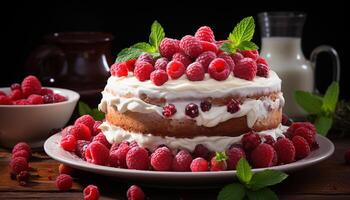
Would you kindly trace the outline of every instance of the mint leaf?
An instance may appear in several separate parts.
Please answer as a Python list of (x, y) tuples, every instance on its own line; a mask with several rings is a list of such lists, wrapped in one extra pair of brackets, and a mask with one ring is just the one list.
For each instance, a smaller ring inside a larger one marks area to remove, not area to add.
[(228, 53), (235, 53), (237, 49), (234, 45), (234, 44), (230, 42), (227, 42), (223, 43), (220, 47), (221, 50)]
[(246, 192), (249, 200), (278, 200), (278, 199), (277, 195), (270, 189), (268, 188), (264, 188), (256, 191), (253, 191), (249, 190)]
[(326, 136), (328, 132), (332, 126), (333, 121), (332, 116), (318, 116), (316, 119), (314, 124), (317, 130), (317, 134), (318, 133), (321, 135)]
[(322, 102), (322, 98), (318, 96), (312, 94), (308, 92), (302, 91), (295, 91), (294, 96), (295, 99), (298, 104), (307, 112), (311, 114), (316, 114), (321, 112)]
[(157, 52), (158, 51), (160, 42), (164, 39), (165, 35), (164, 30), (160, 24), (156, 21), (154, 21), (151, 27), (151, 33), (149, 37), (149, 42), (152, 46), (156, 48)]
[(339, 95), (339, 83), (334, 81), (327, 89), (327, 90), (323, 98), (323, 102), (322, 109), (327, 113), (333, 113), (335, 110), (337, 103)]
[(91, 112), (91, 108), (85, 103), (81, 101), (79, 101), (78, 108), (79, 114), (80, 116), (88, 114), (92, 113)]
[(220, 200), (241, 200), (244, 198), (245, 194), (245, 189), (243, 185), (238, 183), (234, 183), (232, 184), (226, 185), (219, 193), (217, 199)]
[(98, 108), (94, 108), (94, 110), (93, 108), (90, 114), (95, 120), (99, 120), (100, 121), (104, 119), (105, 118), (105, 114), (97, 109)]
[(237, 176), (240, 181), (246, 184), (248, 184), (250, 181), (253, 175), (251, 169), (251, 168), (249, 164), (246, 159), (242, 158), (238, 161), (236, 168), (237, 172)]
[(277, 184), (281, 182), (288, 177), (288, 175), (284, 173), (279, 171), (271, 170), (268, 169), (263, 171), (255, 173), (250, 181), (248, 185), (249, 188), (253, 190), (258, 190), (265, 187)]
[(154, 47), (148, 43), (144, 42), (139, 42), (141, 43), (137, 43), (131, 46), (130, 48), (134, 48), (139, 49), (145, 52), (151, 53), (155, 53), (156, 51), (155, 47)]
[(228, 157), (224, 151), (222, 152), (216, 152), (215, 159), (218, 161), (224, 161), (228, 159)]
[(122, 50), (118, 53), (116, 61), (117, 63), (127, 61), (129, 60), (138, 58), (143, 52), (143, 50), (136, 48), (126, 48)]
[(250, 41), (242, 41), (237, 47), (238, 49), (243, 50), (256, 50), (260, 48), (254, 43)]
[(247, 17), (242, 20), (237, 24), (232, 32), (227, 39), (238, 44), (239, 43), (240, 43), (243, 41), (250, 41), (252, 38), (254, 34), (255, 26), (254, 20), (252, 16), (248, 17)]

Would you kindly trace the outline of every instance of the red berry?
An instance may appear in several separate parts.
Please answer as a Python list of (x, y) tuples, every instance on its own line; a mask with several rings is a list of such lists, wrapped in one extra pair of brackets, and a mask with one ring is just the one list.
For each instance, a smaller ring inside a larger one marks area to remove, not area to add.
[(171, 104), (169, 104), (163, 107), (163, 113), (162, 111), (163, 116), (167, 117), (171, 117), (173, 115), (177, 112), (175, 105)]
[(158, 59), (157, 59), (154, 66), (155, 70), (160, 69), (167, 71), (166, 70), (167, 66), (168, 62), (169, 62), (167, 58), (163, 57)]
[[(122, 143), (115, 142), (111, 145), (110, 152), (115, 151), (117, 150)], [(127, 144), (129, 143), (127, 142), (122, 142)]]
[(84, 200), (98, 200), (100, 196), (99, 190), (97, 186), (93, 185), (89, 185), (85, 188), (84, 188), (83, 192), (84, 196)]
[(303, 137), (307, 141), (310, 146), (315, 142), (315, 138), (316, 134), (310, 129), (306, 127), (301, 127), (297, 128), (294, 132), (293, 134), (292, 132), (292, 137), (295, 136), (299, 136)]
[(27, 171), (28, 169), (28, 163), (26, 159), (22, 157), (16, 157), (12, 159), (11, 158), (10, 164), (11, 172), (14, 174), (18, 174), (22, 171)]
[(228, 77), (231, 71), (229, 66), (224, 59), (220, 58), (217, 58), (210, 62), (208, 69), (208, 72), (211, 78), (212, 78), (218, 81), (226, 80)]
[(193, 150), (193, 154), (194, 158), (201, 157), (207, 160), (209, 160), (210, 156), (210, 152), (208, 148), (201, 144), (197, 144), (195, 147), (194, 152)]
[(297, 159), (301, 159), (307, 157), (310, 153), (311, 152), (310, 147), (307, 141), (302, 137), (297, 135), (292, 138), (292, 141), (295, 148), (295, 158)]
[(241, 142), (243, 146), (244, 149), (249, 152), (256, 148), (262, 142), (260, 136), (256, 133), (253, 131), (250, 132), (245, 134), (244, 134), (242, 138), (241, 137)]
[(177, 79), (181, 77), (185, 72), (186, 69), (184, 65), (179, 61), (174, 60), (170, 62), (167, 65), (166, 69), (168, 74), (171, 79)]
[(47, 104), (54, 103), (54, 99), (53, 95), (49, 94), (43, 96), (43, 100), (44, 104)]
[(251, 158), (251, 162), (253, 166), (253, 167), (260, 168), (269, 167), (273, 166), (275, 162), (274, 160), (276, 155), (275, 151), (271, 145), (263, 143), (264, 144), (259, 144), (252, 152), (250, 158)]
[(236, 99), (230, 99), (227, 103), (227, 112), (228, 112), (232, 114), (233, 114), (239, 111), (240, 109), (240, 101)]
[(227, 164), (226, 160), (228, 159), (227, 154), (226, 156), (225, 152), (216, 152), (216, 155), (213, 157), (212, 158), (210, 164), (210, 170), (213, 171), (225, 171), (227, 168)]
[(201, 102), (200, 105), (202, 111), (205, 112), (206, 112), (210, 110), (212, 105), (210, 101), (206, 100), (205, 100)]
[(54, 103), (57, 103), (62, 102), (67, 100), (67, 98), (66, 97), (59, 94), (54, 94), (53, 99), (54, 99)]
[(21, 183), (21, 182), (25, 182), (25, 183), (29, 180), (30, 176), (29, 172), (27, 171), (21, 171), (16, 177), (17, 181)]
[(165, 38), (161, 41), (159, 48), (159, 51), (162, 56), (170, 59), (176, 53), (180, 51), (180, 46), (179, 48), (180, 41), (175, 39)]
[(182, 150), (178, 152), (173, 159), (172, 164), (172, 169), (175, 171), (190, 171), (190, 166), (192, 161), (192, 157), (190, 153), (189, 152), (185, 150)]
[(67, 165), (61, 164), (60, 164), (58, 169), (59, 173), (59, 174), (63, 174), (72, 175), (74, 171), (74, 169)]
[(128, 200), (143, 200), (145, 199), (145, 195), (141, 188), (140, 187), (136, 185), (132, 185), (127, 191), (127, 196)]
[(208, 171), (208, 163), (204, 158), (198, 157), (199, 158), (195, 158), (191, 163), (190, 168), (192, 172), (195, 172)]
[(78, 140), (85, 140), (90, 141), (91, 137), (91, 132), (89, 128), (85, 125), (81, 123), (78, 123), (73, 126), (66, 127), (62, 132), (62, 135), (67, 134), (74, 135), (77, 139)]
[(231, 56), (227, 53), (225, 52), (223, 52), (219, 54), (218, 57), (219, 58), (221, 58), (225, 60), (229, 67), (230, 71), (230, 72), (234, 69), (235, 65), (235, 63)]
[(201, 44), (203, 49), (202, 51), (204, 52), (207, 51), (211, 51), (215, 53), (218, 53), (219, 50), (216, 44), (204, 41), (200, 41)]
[(13, 101), (18, 100), (23, 98), (23, 95), (21, 89), (15, 89), (9, 94), (9, 98)]
[(288, 128), (287, 132), (292, 133), (294, 133), (296, 129), (301, 128), (299, 127), (304, 127), (311, 130), (316, 136), (316, 129), (314, 125), (309, 122), (295, 122)]
[(71, 135), (66, 135), (62, 137), (60, 141), (60, 145), (63, 149), (67, 151), (74, 152), (76, 148), (77, 142), (77, 140), (75, 136), (70, 134)]
[(215, 37), (213, 32), (211, 28), (207, 26), (203, 26), (201, 27), (196, 31), (195, 36), (198, 39), (204, 41), (211, 42), (215, 42)]
[(13, 102), (13, 105), (30, 105), (30, 103), (25, 99), (19, 99), (21, 100), (17, 100)]
[(198, 106), (196, 104), (192, 103), (191, 103), (187, 105), (185, 109), (185, 114), (190, 117), (193, 118), (197, 117), (199, 114)]
[(232, 147), (226, 151), (226, 155), (228, 156), (227, 165), (227, 169), (230, 170), (235, 170), (238, 162), (241, 158), (245, 158), (246, 156), (244, 151), (243, 150), (243, 149), (235, 147)]
[(86, 150), (88, 146), (90, 143), (90, 141), (82, 140), (78, 140), (77, 143), (75, 151), (75, 154), (81, 158), (85, 160), (86, 160), (85, 155)]
[(166, 147), (161, 147), (157, 149), (152, 153), (150, 161), (151, 165), (155, 171), (167, 171), (171, 170), (173, 158), (173, 156), (170, 150)]
[(151, 81), (157, 86), (161, 86), (162, 85), (166, 82), (168, 81), (168, 76), (167, 72), (166, 72), (163, 70), (162, 69), (158, 69), (158, 70), (153, 71), (150, 76)]
[(146, 62), (150, 63), (152, 66), (156, 63), (155, 62), (153, 58), (152, 55), (151, 55), (148, 53), (142, 53), (138, 58), (135, 63), (135, 66), (138, 65), (139, 62)]
[(20, 150), (16, 151), (16, 152), (12, 154), (12, 159), (16, 157), (21, 157), (25, 158), (28, 162), (30, 155), (30, 153), (28, 151), (24, 150)]
[(134, 70), (135, 65), (136, 61), (136, 59), (130, 59), (132, 60), (125, 61), (126, 65), (127, 65), (128, 71), (133, 72)]
[(41, 90), (41, 82), (34, 76), (30, 75), (23, 79), (21, 86), (22, 90), (24, 96), (27, 97), (32, 94), (40, 94)]
[(139, 147), (133, 147), (127, 152), (126, 157), (126, 162), (127, 166), (129, 169), (146, 170), (149, 168), (149, 161), (148, 152), (145, 148)]
[(0, 91), (0, 96), (7, 96), (6, 93), (5, 93), (2, 91)]
[(137, 79), (142, 82), (150, 79), (150, 75), (154, 69), (151, 63), (141, 61), (136, 63), (134, 71), (134, 74)]
[(175, 53), (172, 58), (173, 61), (177, 61), (181, 62), (184, 66), (185, 68), (192, 63), (192, 62), (191, 58), (184, 53), (182, 52), (177, 52), (179, 53)]
[(270, 135), (265, 135), (263, 136), (264, 142), (264, 143), (268, 144), (272, 146), (274, 146), (275, 142), (276, 142), (274, 138)]
[(1, 95), (0, 98), (0, 105), (12, 105), (13, 103), (11, 99), (7, 96)]
[(257, 64), (257, 73), (256, 75), (258, 76), (267, 78), (269, 74), (269, 67), (267, 65), (263, 64)]
[(191, 81), (200, 81), (204, 79), (205, 72), (203, 66), (198, 62), (194, 62), (188, 66), (186, 70), (186, 74), (187, 78)]
[(197, 56), (203, 52), (203, 49), (201, 43), (199, 42), (201, 41), (196, 38), (190, 35), (187, 35), (183, 37), (180, 42), (180, 47), (184, 53), (193, 58), (197, 57)]
[(18, 143), (13, 147), (12, 152), (13, 154), (18, 151), (24, 150), (30, 153), (31, 152), (31, 148), (30, 147), (27, 143), (23, 142), (20, 142)]
[(243, 58), (236, 64), (233, 70), (234, 75), (239, 78), (247, 80), (253, 80), (256, 75), (257, 71), (257, 66), (255, 62), (255, 61), (250, 58)]
[(259, 52), (256, 50), (246, 50), (239, 52), (245, 57), (247, 57), (253, 59), (255, 61), (257, 60), (259, 56)]
[(77, 124), (83, 124), (89, 128), (91, 132), (93, 132), (95, 121), (92, 116), (88, 115), (82, 115), (82, 116), (77, 119), (76, 119), (74, 124), (76, 125)]
[(213, 59), (214, 60), (216, 58), (216, 54), (214, 52), (210, 51), (206, 51), (202, 53), (196, 58), (196, 62), (199, 62), (203, 67), (205, 72), (209, 71), (208, 70), (209, 65)]
[(41, 91), (40, 95), (44, 96), (45, 95), (53, 95), (54, 93), (55, 92), (51, 89), (47, 88), (42, 88)]
[(277, 140), (274, 146), (275, 151), (276, 150), (278, 157), (278, 162), (281, 164), (287, 164), (295, 161), (295, 148), (292, 141), (287, 138), (282, 138)]
[(241, 53), (237, 52), (231, 55), (231, 56), (235, 64), (237, 64), (240, 60), (244, 58), (244, 57)]
[(87, 162), (99, 165), (105, 165), (108, 163), (109, 155), (109, 149), (99, 142), (91, 142), (88, 146), (86, 150), (85, 155)]
[(114, 76), (120, 77), (127, 76), (128, 74), (128, 67), (126, 63), (127, 62), (122, 62), (120, 63), (115, 63), (110, 67), (111, 75)]
[(56, 182), (56, 187), (61, 191), (66, 191), (70, 189), (71, 189), (73, 182), (73, 180), (71, 176), (66, 174), (63, 174), (59, 175), (56, 179), (55, 184)]
[(256, 61), (257, 64), (263, 64), (267, 66), (268, 66), (268, 64), (265, 58), (259, 56)]
[(113, 151), (110, 153), (112, 161), (111, 164), (113, 164), (112, 166), (116, 167), (118, 166), (122, 168), (127, 168), (126, 160), (126, 156), (131, 147), (130, 147), (128, 143), (123, 142), (123, 143), (120, 144), (117, 150)]
[(44, 103), (43, 98), (41, 95), (34, 94), (30, 95), (27, 99), (27, 101), (31, 104), (42, 104)]
[(102, 123), (102, 121), (95, 121), (94, 125), (93, 126), (92, 136), (94, 136), (101, 132), (101, 129), (99, 127)]
[(13, 83), (10, 87), (12, 92), (13, 91), (18, 89), (21, 90), (21, 85), (18, 83)]
[(282, 125), (287, 126), (291, 126), (292, 122), (290, 118), (285, 114), (282, 114), (282, 123), (281, 121)]
[(347, 150), (344, 155), (345, 162), (348, 164), (350, 164), (350, 150)]
[(105, 136), (101, 131), (99, 134), (94, 137), (93, 138), (92, 142), (99, 142), (105, 146), (106, 148), (110, 149), (111, 145), (108, 141)]

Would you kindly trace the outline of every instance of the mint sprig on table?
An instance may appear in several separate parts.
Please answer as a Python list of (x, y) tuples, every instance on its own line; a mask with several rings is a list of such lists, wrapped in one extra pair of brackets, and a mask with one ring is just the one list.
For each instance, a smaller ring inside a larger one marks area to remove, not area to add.
[(81, 101), (79, 101), (78, 108), (79, 114), (80, 116), (84, 115), (88, 115), (92, 116), (95, 120), (103, 120), (105, 118), (105, 114), (97, 109), (98, 108), (90, 108), (89, 105)]
[(250, 41), (253, 37), (255, 29), (255, 25), (254, 18), (250, 16), (245, 18), (238, 23), (234, 28), (234, 30), (230, 33), (228, 38), (227, 39), (228, 41), (222, 44), (220, 48), (222, 50), (229, 53), (235, 53), (238, 49), (241, 50), (254, 50), (258, 49), (258, 46), (254, 43)]
[(314, 124), (319, 134), (326, 136), (328, 132), (332, 126), (333, 122), (333, 116), (335, 112), (339, 96), (339, 86), (338, 82), (333, 82), (327, 89), (325, 94), (323, 97), (313, 94), (309, 92), (301, 91), (295, 91), (294, 95), (296, 102), (307, 112), (314, 118)]
[(268, 169), (263, 171), (259, 172), (253, 174), (250, 166), (246, 159), (242, 158), (238, 162), (236, 167), (237, 171), (236, 175), (240, 183), (234, 183), (226, 185), (219, 193), (217, 200), (241, 200), (246, 198), (250, 200), (274, 200), (278, 199), (277, 195), (270, 189), (267, 187), (277, 184), (281, 182), (289, 176), (282, 172)]
[(160, 42), (164, 39), (165, 35), (164, 30), (158, 21), (154, 21), (151, 27), (151, 32), (149, 38), (149, 42), (140, 42), (133, 45), (120, 51), (117, 56), (116, 62), (122, 62), (137, 58), (143, 53), (148, 53), (152, 55), (155, 58), (160, 56), (159, 51), (159, 46)]

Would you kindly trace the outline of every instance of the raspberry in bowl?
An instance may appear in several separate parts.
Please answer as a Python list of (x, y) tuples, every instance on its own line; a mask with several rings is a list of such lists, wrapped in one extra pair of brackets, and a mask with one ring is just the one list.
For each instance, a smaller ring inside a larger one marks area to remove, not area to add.
[(50, 136), (50, 130), (64, 127), (70, 118), (79, 99), (79, 94), (70, 90), (59, 88), (52, 88), (42, 87), (40, 81), (34, 76), (27, 76), (21, 84), (12, 84), (11, 87), (0, 88), (0, 146), (11, 147), (19, 141), (25, 141), (33, 147), (40, 147), (46, 138)]

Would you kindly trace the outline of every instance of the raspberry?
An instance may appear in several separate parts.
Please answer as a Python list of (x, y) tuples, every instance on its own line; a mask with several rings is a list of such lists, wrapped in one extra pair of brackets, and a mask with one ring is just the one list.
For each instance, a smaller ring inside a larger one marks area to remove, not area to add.
[(88, 146), (86, 150), (85, 155), (87, 162), (88, 162), (99, 165), (105, 165), (108, 163), (109, 155), (109, 150), (104, 145), (99, 142), (94, 141), (96, 142), (91, 142)]
[(216, 54), (214, 52), (210, 51), (206, 51), (202, 53), (196, 58), (196, 62), (199, 62), (203, 67), (205, 72), (209, 71), (208, 70), (208, 67), (212, 60), (214, 60), (216, 58)]
[(44, 103), (43, 98), (42, 96), (35, 94), (30, 95), (27, 99), (27, 101), (31, 104), (35, 105), (36, 104), (42, 104)]
[(203, 158), (199, 157), (192, 160), (190, 167), (190, 168), (192, 172), (196, 172), (207, 171), (208, 169), (208, 162)]
[(293, 134), (292, 132), (292, 137), (295, 136), (299, 136), (303, 137), (307, 141), (310, 146), (315, 142), (315, 138), (316, 134), (313, 131), (306, 127), (301, 127), (297, 128), (294, 132)]
[(6, 93), (5, 93), (2, 91), (0, 91), (0, 96), (7, 96)]
[(9, 98), (13, 101), (18, 100), (23, 98), (23, 95), (21, 89), (15, 89), (9, 94)]
[(350, 164), (350, 150), (347, 150), (344, 155), (344, 157), (346, 164)]
[[(110, 152), (115, 151), (117, 150), (122, 143), (119, 143), (115, 142), (111, 145)], [(127, 142), (126, 144), (128, 144)]]
[(81, 116), (77, 119), (75, 120), (74, 125), (79, 124), (83, 124), (89, 128), (91, 132), (93, 132), (95, 121), (92, 116), (88, 115), (83, 115)]
[(42, 88), (40, 94), (40, 95), (44, 96), (45, 95), (53, 95), (54, 93), (52, 89), (46, 88)]
[(186, 69), (184, 65), (184, 64), (179, 61), (174, 60), (170, 62), (167, 65), (166, 69), (168, 74), (171, 79), (177, 79), (179, 78), (185, 73)]
[(201, 157), (207, 160), (209, 160), (210, 156), (210, 152), (208, 148), (201, 144), (197, 144), (199, 145), (196, 145), (194, 150), (193, 153), (194, 158)]
[(292, 141), (287, 138), (282, 138), (277, 140), (274, 146), (274, 148), (276, 151), (278, 156), (278, 160), (280, 164), (287, 164), (295, 161), (295, 148)]
[(258, 51), (256, 50), (243, 50), (245, 51), (241, 51), (241, 53), (244, 57), (248, 58), (246, 57), (253, 59), (255, 61), (258, 59), (259, 55)]
[(177, 112), (175, 105), (171, 104), (169, 104), (163, 107), (163, 113), (162, 111), (163, 116), (167, 117), (171, 117), (173, 115)]
[(230, 72), (234, 69), (235, 65), (235, 62), (234, 61), (228, 53), (224, 52), (220, 53), (218, 56), (218, 58), (221, 58), (225, 60), (229, 67), (230, 71)]
[(276, 142), (274, 138), (270, 135), (265, 135), (263, 136), (264, 142), (264, 143), (268, 144), (272, 146), (274, 146), (275, 142)]
[(161, 41), (159, 48), (159, 51), (162, 56), (168, 58), (168, 59), (172, 58), (172, 56), (176, 53), (180, 51), (180, 46), (179, 48), (180, 41), (175, 39), (165, 38)]
[(13, 83), (10, 87), (11, 91), (17, 90), (17, 89), (21, 90), (21, 85), (18, 83)]
[(199, 114), (198, 106), (196, 104), (192, 103), (191, 103), (187, 105), (185, 109), (185, 114), (190, 117), (193, 118), (197, 117)]
[(85, 160), (86, 160), (85, 155), (86, 150), (88, 146), (90, 143), (89, 141), (83, 140), (78, 140), (77, 143), (75, 151), (75, 154), (81, 158)]
[(120, 77), (127, 76), (128, 74), (128, 67), (126, 63), (127, 62), (122, 62), (120, 63), (115, 63), (110, 67), (111, 75), (114, 76)]
[(206, 100), (205, 100), (201, 102), (200, 105), (202, 111), (205, 112), (206, 112), (210, 110), (212, 105), (210, 101)]
[(55, 94), (53, 95), (54, 103), (56, 103), (63, 102), (67, 100), (67, 98), (66, 97), (59, 94)]
[(231, 113), (232, 114), (233, 114), (239, 111), (240, 109), (240, 101), (235, 99), (230, 99), (227, 103), (227, 112)]
[(271, 145), (263, 143), (264, 144), (260, 144), (252, 151), (251, 156), (250, 156), (253, 167), (259, 168), (270, 167), (274, 165), (276, 161), (274, 161), (276, 155), (275, 151)]
[(21, 100), (17, 100), (13, 102), (13, 105), (30, 105), (30, 103), (25, 99), (19, 99)]
[(174, 54), (172, 59), (173, 61), (177, 61), (181, 62), (184, 66), (185, 68), (192, 63), (192, 62), (191, 58), (187, 56), (187, 55), (182, 52), (179, 52)]
[(125, 61), (126, 65), (127, 65), (128, 71), (133, 72), (134, 70), (135, 65), (136, 61), (136, 59), (130, 59), (132, 60)]
[(89, 185), (85, 188), (84, 188), (83, 192), (84, 196), (84, 200), (98, 200), (100, 196), (99, 190), (97, 186), (93, 185)]
[(30, 153), (31, 152), (31, 148), (30, 147), (27, 143), (23, 142), (20, 142), (18, 143), (13, 147), (12, 152), (13, 154), (17, 152), (18, 151), (24, 150)]
[(215, 53), (218, 53), (219, 50), (217, 46), (216, 45), (216, 44), (204, 41), (200, 41), (201, 44), (203, 49), (202, 51), (204, 52), (207, 51), (211, 51)]
[(41, 82), (34, 76), (30, 75), (23, 79), (21, 86), (22, 90), (24, 96), (27, 97), (32, 94), (40, 94), (41, 90)]
[(55, 184), (56, 182), (56, 187), (61, 191), (66, 191), (70, 189), (71, 189), (73, 182), (73, 180), (71, 176), (66, 174), (63, 174), (59, 175), (56, 179)]
[(257, 64), (263, 64), (267, 66), (268, 66), (268, 64), (265, 58), (259, 56), (256, 61)]
[(146, 149), (141, 147), (133, 147), (127, 152), (126, 157), (126, 162), (127, 166), (129, 169), (146, 170), (149, 168), (149, 160), (148, 153)]
[(67, 133), (73, 135), (78, 139), (76, 140), (85, 140), (90, 141), (91, 137), (91, 132), (89, 128), (85, 125), (81, 123), (78, 123), (73, 126), (68, 126), (71, 128), (67, 129)]
[(301, 128), (299, 127), (304, 127), (310, 129), (316, 136), (316, 129), (314, 125), (309, 122), (294, 122), (287, 130), (287, 132), (292, 133), (294, 133), (296, 129)]
[(154, 71), (150, 74), (150, 78), (153, 83), (157, 86), (161, 86), (162, 85), (166, 82), (168, 81), (168, 76), (167, 72), (163, 71), (165, 70), (159, 69)]
[(231, 54), (231, 58), (232, 58), (235, 64), (237, 64), (240, 60), (244, 58), (244, 57), (241, 53), (237, 52), (233, 54)]
[[(132, 148), (135, 147), (139, 147), (138, 143), (134, 140), (135, 141), (131, 141), (129, 145), (131, 149)], [(148, 151), (147, 148), (146, 150)]]
[(95, 121), (94, 125), (93, 126), (92, 136), (95, 136), (102, 131), (101, 130), (99, 127), (102, 123), (102, 121)]
[(233, 70), (234, 75), (239, 78), (247, 80), (253, 80), (256, 75), (257, 71), (257, 66), (255, 62), (255, 61), (250, 58), (243, 58), (236, 64)]
[(207, 26), (203, 26), (201, 27), (196, 31), (195, 36), (198, 39), (204, 41), (211, 42), (215, 42), (215, 37), (213, 32), (211, 28)]
[(16, 177), (17, 181), (21, 183), (22, 182), (26, 183), (29, 179), (30, 177), (30, 175), (28, 171), (21, 171)]
[(67, 165), (61, 164), (60, 164), (58, 169), (59, 173), (59, 174), (63, 174), (72, 175), (74, 171), (74, 169)]
[(135, 68), (134, 70), (134, 74), (138, 80), (142, 82), (150, 79), (150, 75), (154, 69), (152, 65), (153, 64), (151, 64), (147, 62), (139, 61), (141, 62), (136, 62)]
[(167, 58), (162, 57), (162, 58), (157, 59), (154, 66), (155, 70), (160, 69), (167, 71), (166, 70), (167, 66), (168, 62), (169, 62)]
[(60, 146), (65, 150), (67, 151), (74, 152), (76, 148), (77, 142), (77, 140), (75, 136), (73, 135), (65, 135), (65, 136), (61, 138), (60, 142)]
[(152, 66), (156, 63), (155, 62), (152, 56), (148, 53), (142, 53), (138, 58), (135, 63), (135, 67), (141, 62), (147, 62), (151, 64)]
[(226, 80), (228, 77), (230, 73), (230, 68), (229, 66), (224, 59), (220, 58), (217, 58), (210, 62), (208, 69), (208, 72), (211, 78), (212, 78), (218, 81)]
[(12, 154), (12, 159), (18, 157), (22, 157), (26, 159), (28, 162), (30, 155), (30, 153), (28, 151), (24, 150), (20, 150), (16, 151), (16, 152)]
[(186, 74), (187, 78), (191, 81), (200, 81), (204, 79), (205, 72), (203, 66), (198, 62), (194, 62), (188, 66), (186, 70)]
[(190, 35), (187, 35), (183, 37), (180, 42), (180, 47), (183, 51), (184, 53), (193, 58), (197, 57), (197, 56), (203, 52), (203, 49), (201, 43), (199, 42), (201, 41), (196, 38)]
[(43, 96), (43, 100), (44, 104), (47, 104), (54, 103), (54, 99), (53, 95), (48, 94)]
[(243, 149), (235, 147), (232, 147), (226, 151), (226, 155), (228, 156), (227, 165), (227, 169), (230, 170), (235, 170), (238, 162), (241, 158), (245, 158), (246, 156), (244, 151), (243, 150)]
[(267, 65), (263, 64), (257, 64), (257, 73), (256, 75), (258, 76), (267, 78), (269, 74), (269, 67)]
[(295, 148), (295, 158), (297, 159), (301, 159), (307, 157), (310, 153), (310, 147), (307, 141), (302, 137), (297, 135), (292, 138), (292, 141)]
[(11, 172), (14, 174), (18, 174), (22, 171), (27, 171), (28, 169), (28, 163), (26, 159), (22, 157), (16, 157), (12, 159), (11, 158), (10, 164)]
[(173, 156), (170, 150), (166, 147), (161, 147), (157, 149), (152, 153), (150, 161), (152, 167), (157, 171), (167, 171), (171, 170), (173, 158)]
[(188, 151), (184, 150), (180, 150), (175, 156), (173, 159), (172, 164), (172, 169), (175, 171), (190, 171), (190, 166), (192, 161), (192, 157), (191, 155)]
[(228, 159), (227, 154), (226, 156), (225, 152), (216, 152), (216, 154), (211, 160), (210, 165), (211, 163), (210, 170), (213, 171), (225, 171), (227, 168), (227, 164), (226, 160)]
[(106, 148), (110, 149), (111, 145), (108, 141), (105, 136), (101, 131), (100, 133), (93, 138), (92, 142), (99, 142), (105, 146)]
[(143, 200), (145, 199), (145, 195), (141, 188), (140, 187), (136, 185), (132, 185), (127, 191), (127, 196), (128, 200)]
[(282, 125), (286, 126), (290, 126), (292, 123), (291, 119), (285, 114), (282, 114), (282, 123), (281, 121)]
[(256, 133), (253, 131), (250, 132), (245, 134), (244, 134), (242, 138), (241, 137), (241, 142), (243, 146), (243, 149), (249, 152), (253, 150), (262, 142), (260, 136)]
[(8, 96), (1, 95), (0, 98), (0, 105), (12, 105), (13, 102), (12, 101)]

